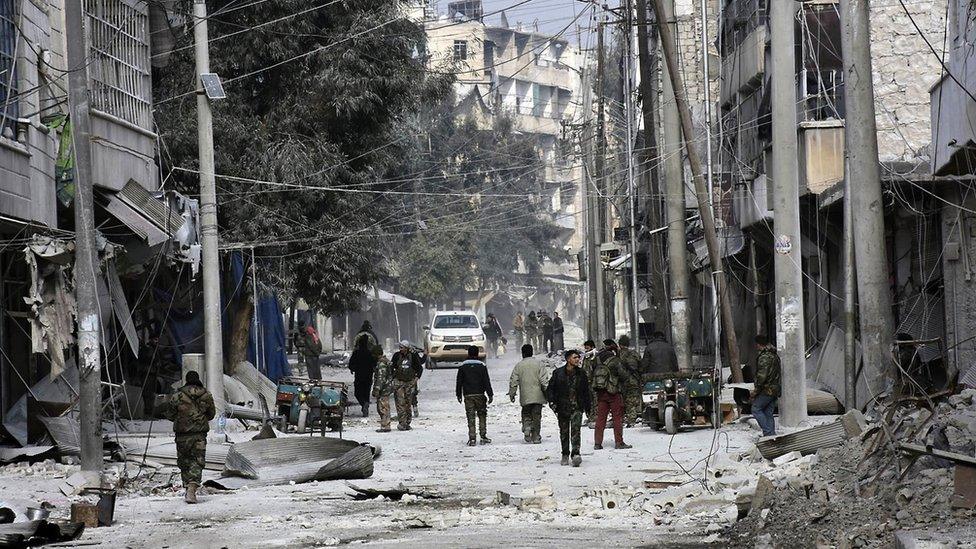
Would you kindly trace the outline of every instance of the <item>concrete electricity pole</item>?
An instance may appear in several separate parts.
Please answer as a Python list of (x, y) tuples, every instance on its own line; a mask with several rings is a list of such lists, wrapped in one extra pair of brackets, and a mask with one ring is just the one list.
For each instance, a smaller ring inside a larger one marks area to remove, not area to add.
[(79, 436), (82, 470), (101, 474), (103, 465), (100, 326), (97, 301), (96, 278), (98, 266), (94, 224), (90, 110), (88, 83), (88, 52), (85, 37), (85, 16), (81, 1), (65, 2), (65, 33), (69, 91), (68, 97), (72, 135), (72, 146), (75, 154), (74, 179), (75, 258), (74, 275), (77, 307), (78, 339), (78, 352), (80, 371), (80, 432)]
[[(743, 381), (734, 321), (728, 293), (727, 283), (719, 250), (712, 205), (706, 200), (708, 193), (706, 188), (702, 163), (692, 142), (694, 134), (691, 113), (687, 100), (683, 81), (679, 68), (674, 36), (669, 23), (671, 19), (664, 6), (664, 0), (654, 0), (654, 7), (669, 77), (680, 120), (682, 133), (685, 138), (685, 149), (688, 156), (696, 191), (699, 212), (704, 232), (704, 237), (708, 251), (713, 278), (719, 298), (727, 355), (734, 383)], [(669, 222), (671, 217), (669, 208)]]
[(787, 426), (796, 426), (807, 418), (803, 290), (800, 252), (799, 187), (797, 159), (798, 141), (797, 132), (794, 44), (794, 23), (797, 5), (791, 0), (770, 2), (771, 55), (772, 171), (774, 223), (774, 260), (776, 311), (776, 342), (782, 363), (783, 392), (780, 401), (780, 412), (783, 424)]
[[(667, 236), (668, 244), (671, 327), (672, 343), (675, 349), (680, 370), (687, 371), (692, 369), (691, 357), (689, 302), (689, 274), (687, 256), (685, 192), (682, 153), (680, 120), (675, 93), (668, 63), (663, 63), (662, 93), (662, 154), (664, 158), (664, 185), (666, 196), (666, 215), (668, 226)], [(655, 6), (655, 16), (659, 25), (673, 25), (674, 11), (674, 0), (668, 0)], [(661, 32), (662, 52), (665, 38)], [(672, 35), (667, 35), (674, 47)]]
[[(855, 326), (857, 321), (856, 308), (856, 273), (854, 249), (853, 214), (851, 180), (849, 169), (845, 169), (843, 214), (844, 240), (843, 248), (844, 260), (844, 311), (845, 333), (844, 360), (845, 396), (844, 405), (847, 410), (857, 408), (856, 387), (856, 349)], [(845, 167), (849, 165), (845, 155)]]
[(633, 347), (639, 348), (639, 331), (640, 315), (639, 306), (638, 263), (637, 259), (639, 246), (637, 241), (638, 193), (635, 179), (633, 142), (634, 142), (633, 68), (633, 27), (632, 8), (630, 0), (621, 0), (621, 6), (627, 11), (623, 21), (625, 26), (624, 77), (624, 99), (626, 122), (626, 143), (629, 217), (628, 228), (631, 255), (630, 264), (630, 336)]
[[(641, 156), (641, 164), (647, 198), (643, 203), (648, 212), (649, 224), (653, 231), (663, 225), (661, 213), (661, 184), (658, 175), (659, 150), (656, 133), (657, 127), (656, 111), (659, 107), (658, 103), (656, 44), (652, 47), (652, 34), (648, 17), (647, 0), (636, 0), (639, 69), (642, 114), (644, 129), (644, 150)], [(664, 272), (662, 239), (667, 236), (651, 235), (649, 242), (647, 290), (649, 317), (657, 330), (665, 331), (664, 327), (669, 324), (665, 306), (667, 299), (663, 278), (654, 275)]]
[[(200, 206), (202, 247), (204, 305), (205, 383), (207, 388), (215, 397), (219, 416), (223, 411), (223, 364), (217, 217), (212, 117), (209, 100), (206, 94), (198, 88), (197, 94), (198, 148), (200, 168)], [(194, 42), (196, 85), (202, 88), (201, 74), (210, 73), (207, 10), (204, 0), (194, 0), (193, 10), (194, 24)]]
[[(607, 152), (605, 100), (604, 88), (605, 82), (605, 54), (604, 29), (606, 22), (605, 12), (601, 11), (601, 19), (598, 24), (597, 41), (597, 114), (595, 169), (597, 181), (594, 212), (596, 221), (595, 228), (597, 251), (595, 259), (600, 262), (599, 246), (607, 240), (607, 205), (606, 158)], [(613, 319), (614, 296), (608, 289), (606, 273), (601, 264), (598, 264), (597, 281), (596, 279), (597, 291), (599, 329), (603, 332), (597, 335), (597, 341), (607, 337), (615, 337), (615, 323)]]
[(852, 208), (856, 215), (856, 221), (853, 225), (857, 274), (861, 343), (865, 368), (890, 373), (894, 323), (887, 265), (885, 231), (875, 116), (870, 37), (870, 10), (868, 0), (841, 0), (842, 44), (844, 71), (846, 115), (845, 135), (848, 163), (848, 175), (856, 192), (851, 193)]
[(584, 62), (582, 72), (582, 94), (583, 116), (581, 147), (584, 160), (583, 185), (584, 222), (586, 239), (585, 250), (587, 277), (587, 313), (586, 334), (587, 338), (599, 339), (601, 328), (599, 312), (600, 304), (598, 293), (602, 270), (599, 255), (597, 231), (599, 220), (597, 212), (598, 197), (595, 192), (593, 163), (594, 159), (593, 130), (593, 118), (592, 114), (593, 100), (592, 96), (593, 80), (592, 70), (589, 62)]

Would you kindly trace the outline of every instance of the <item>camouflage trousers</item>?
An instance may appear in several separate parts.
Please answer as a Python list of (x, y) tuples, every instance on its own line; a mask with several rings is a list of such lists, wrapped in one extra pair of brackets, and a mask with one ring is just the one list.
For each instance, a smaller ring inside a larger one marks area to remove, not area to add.
[(398, 424), (400, 428), (404, 428), (409, 427), (412, 419), (412, 404), (415, 392), (417, 388), (417, 380), (408, 381), (393, 380), (395, 408), (396, 406)]
[(582, 412), (578, 411), (568, 415), (561, 414), (557, 415), (560, 433), (561, 449), (563, 456), (575, 455), (580, 455), (582, 416)]
[(205, 464), (207, 433), (195, 433), (193, 434), (178, 434), (175, 438), (177, 453), (177, 465), (180, 470), (184, 487), (191, 483), (201, 484), (202, 474)]
[[(487, 397), (484, 395), (464, 395), (464, 403), (467, 419), (468, 426), (469, 440), (474, 440), (479, 431), (482, 438), (485, 438), (487, 433)], [(476, 416), (478, 421), (478, 431), (476, 429)]]
[(541, 420), (543, 404), (529, 404), (521, 407), (521, 413), (522, 431), (527, 441), (533, 441), (541, 438), (540, 432), (541, 428)]
[(636, 424), (641, 420), (643, 408), (641, 383), (635, 382), (628, 382), (624, 391), (625, 411), (624, 416), (628, 425)]
[(377, 411), (379, 418), (381, 429), (389, 429), (391, 424), (391, 417), (390, 394), (384, 394), (377, 397), (376, 402)]

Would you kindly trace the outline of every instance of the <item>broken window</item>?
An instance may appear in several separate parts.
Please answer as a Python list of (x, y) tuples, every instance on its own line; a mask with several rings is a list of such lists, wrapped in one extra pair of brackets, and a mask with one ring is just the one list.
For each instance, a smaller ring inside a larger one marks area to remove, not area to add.
[(463, 40), (455, 40), (453, 44), (453, 55), (454, 61), (463, 61), (467, 60), (468, 54), (468, 46), (467, 41)]
[(137, 4), (122, 0), (85, 0), (85, 10), (88, 16), (91, 63), (90, 72), (92, 107), (147, 130), (152, 131), (150, 49), (148, 31), (148, 14)]
[(14, 0), (0, 0), (0, 135), (14, 137), (16, 120), (19, 114), (18, 107), (16, 70), (16, 56), (17, 30), (15, 25)]

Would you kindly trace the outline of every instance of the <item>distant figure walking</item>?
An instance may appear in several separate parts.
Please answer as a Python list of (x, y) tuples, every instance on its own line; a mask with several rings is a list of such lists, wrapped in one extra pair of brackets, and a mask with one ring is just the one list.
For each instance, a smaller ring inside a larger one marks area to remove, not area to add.
[(623, 441), (624, 389), (624, 381), (627, 375), (619, 359), (616, 341), (607, 338), (604, 342), (604, 347), (597, 355), (593, 377), (593, 385), (598, 396), (597, 415), (594, 436), (594, 449), (601, 451), (608, 415), (612, 416), (615, 445), (616, 449), (627, 449), (632, 447)]
[(549, 314), (544, 312), (540, 321), (542, 326), (541, 333), (542, 331), (542, 339), (540, 346), (545, 353), (553, 352), (553, 344), (554, 330), (553, 321)]
[(512, 322), (517, 347), (520, 348), (526, 343), (525, 339), (524, 322), (525, 321), (521, 311), (518, 311)]
[(563, 322), (558, 312), (554, 312), (554, 317), (552, 321), (553, 329), (553, 350), (561, 351), (565, 350), (564, 335), (564, 327)]
[(319, 359), (322, 351), (322, 344), (318, 334), (314, 327), (302, 321), (300, 324), (300, 334), (302, 339), (301, 352), (304, 356), (307, 370), (307, 375), (310, 379), (314, 379), (318, 380), (322, 379)]
[[(479, 351), (478, 346), (468, 346), (468, 359), (458, 368), (456, 383), (456, 394), (458, 402), (464, 404), (468, 425), (468, 445), (473, 446), (477, 445), (476, 436), (480, 430), (481, 444), (490, 444), (491, 440), (487, 435), (487, 405), (493, 402), (493, 393), (486, 365), (478, 359)], [(478, 421), (478, 431), (476, 431), (476, 416)]]
[(756, 359), (755, 381), (751, 409), (754, 417), (761, 428), (764, 436), (775, 436), (775, 421), (773, 415), (774, 410), (781, 392), (781, 381), (782, 377), (780, 359), (774, 346), (770, 345), (767, 337), (759, 334), (755, 339), (758, 352)]
[(380, 348), (377, 346), (372, 348), (372, 352), (377, 361), (374, 378), (372, 392), (372, 396), (376, 399), (377, 407), (377, 411), (380, 423), (380, 427), (377, 432), (391, 432), (391, 410), (390, 399), (394, 392), (392, 363), (387, 357), (383, 355)]
[(419, 357), (408, 341), (404, 340), (399, 343), (400, 349), (394, 354), (391, 360), (395, 403), (398, 421), (398, 430), (411, 430), (413, 399), (417, 389), (418, 381), (423, 373), (423, 367)]
[(533, 346), (533, 347), (536, 352), (540, 352), (541, 350), (538, 339), (540, 326), (539, 321), (536, 315), (535, 311), (530, 311), (524, 322), (524, 328), (526, 339), (526, 343)]
[(366, 335), (362, 335), (357, 339), (355, 348), (349, 360), (349, 369), (354, 376), (354, 394), (361, 407), (362, 416), (367, 418), (370, 401), (370, 396), (374, 374), (377, 364), (377, 359)]
[(497, 353), (499, 341), (502, 337), (503, 333), (501, 326), (493, 313), (488, 313), (484, 326), (484, 330), (489, 349), (487, 350), (486, 355), (496, 359), (499, 353)]

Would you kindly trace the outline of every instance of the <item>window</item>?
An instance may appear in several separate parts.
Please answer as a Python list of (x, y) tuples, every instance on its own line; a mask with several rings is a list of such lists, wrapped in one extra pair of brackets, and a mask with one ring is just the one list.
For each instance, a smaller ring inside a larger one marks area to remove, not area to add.
[(0, 135), (15, 131), (15, 126), (19, 113), (17, 95), (16, 62), (15, 55), (17, 37), (14, 15), (14, 0), (0, 0), (0, 124)]
[(144, 129), (152, 130), (151, 111), (151, 84), (150, 51), (148, 33), (148, 17), (145, 11), (124, 0), (85, 0), (85, 8), (89, 21), (90, 52), (92, 59), (90, 70), (92, 106), (96, 109), (124, 120)]
[(461, 328), (480, 328), (481, 326), (477, 318), (478, 317), (467, 315), (446, 315), (444, 316), (437, 316), (434, 320), (434, 328), (442, 329)]
[(455, 40), (453, 44), (453, 59), (456, 61), (463, 61), (467, 60), (468, 54), (468, 46), (467, 41), (461, 40)]

